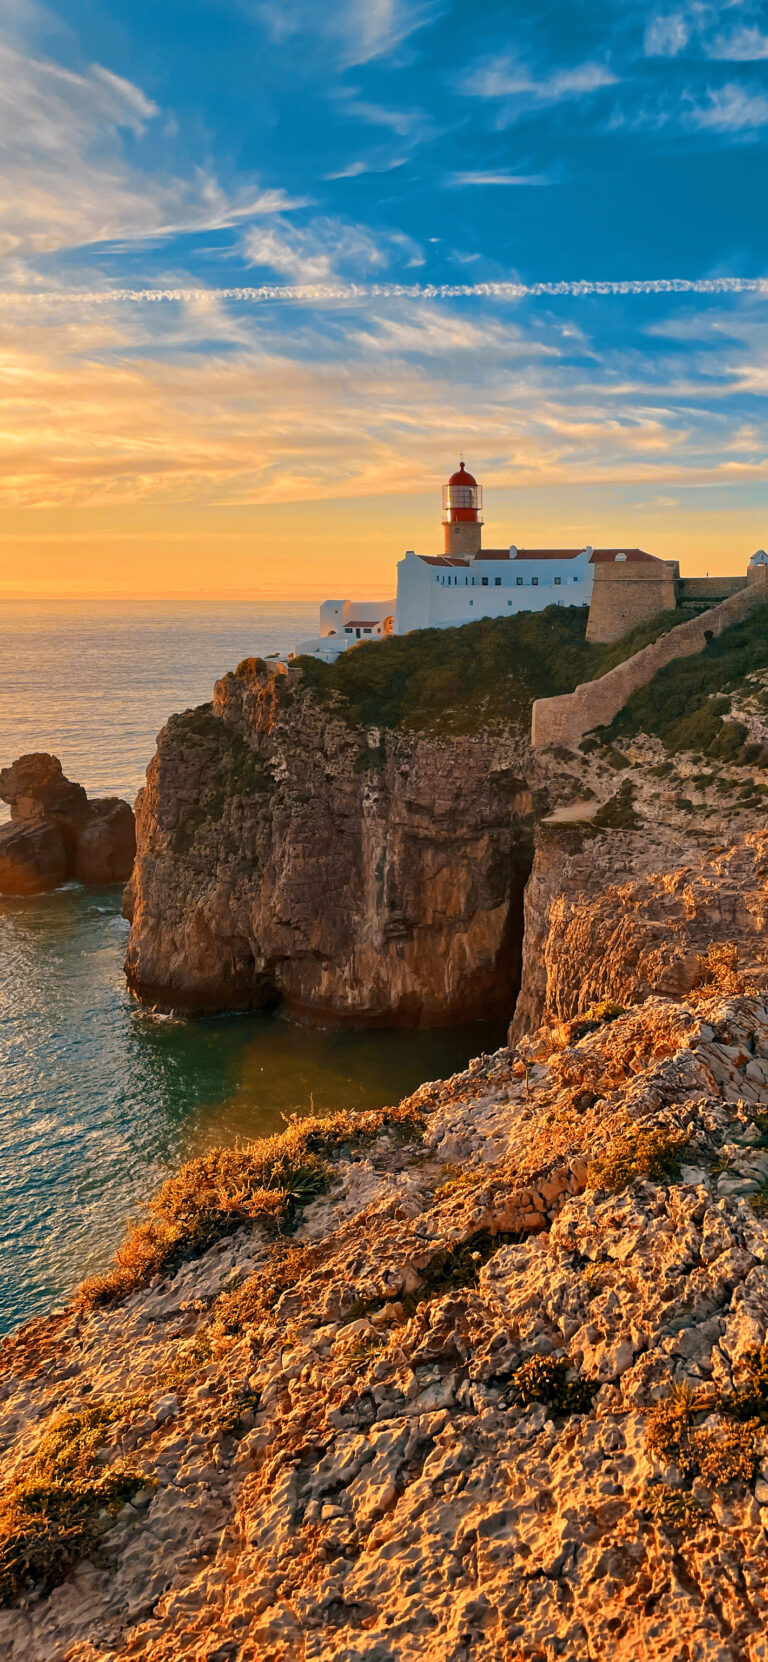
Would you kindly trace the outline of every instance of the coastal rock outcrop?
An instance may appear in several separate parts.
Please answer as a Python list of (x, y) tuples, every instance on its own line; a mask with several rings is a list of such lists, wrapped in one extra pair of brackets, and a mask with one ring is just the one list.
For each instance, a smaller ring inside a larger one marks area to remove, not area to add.
[(712, 987), (677, 1003), (658, 997), (578, 1031), (479, 1058), (453, 1080), (424, 1086), (397, 1110), (295, 1122), (283, 1137), (210, 1153), (169, 1180), (107, 1274), (87, 1284), (69, 1309), (29, 1324), (2, 1347), (0, 1517), (0, 1638), (10, 1662), (307, 1662), (539, 1662), (547, 1656), (615, 1662), (763, 1662), (768, 1611), (768, 1005), (764, 996)]
[(431, 1026), (508, 1012), (519, 980), (523, 889), (531, 860), (532, 800), (526, 781), (527, 740), (515, 727), (442, 739), (425, 734), (385, 731), (350, 722), (331, 702), (324, 704), (303, 687), (301, 673), (250, 661), (216, 683), (213, 704), (171, 719), (163, 731), (136, 806), (138, 854), (125, 908), (133, 919), (126, 965), (129, 986), (144, 1002), (182, 1009), (244, 1009), (277, 1003), (302, 1020)]
[(92, 885), (126, 881), (130, 874), (135, 852), (134, 816), (129, 804), (117, 798), (89, 800), (83, 786), (65, 779), (59, 758), (42, 752), (23, 756), (0, 772), (0, 798), (11, 806), (11, 824), (0, 827), (0, 895), (29, 895), (48, 891), (73, 878)]

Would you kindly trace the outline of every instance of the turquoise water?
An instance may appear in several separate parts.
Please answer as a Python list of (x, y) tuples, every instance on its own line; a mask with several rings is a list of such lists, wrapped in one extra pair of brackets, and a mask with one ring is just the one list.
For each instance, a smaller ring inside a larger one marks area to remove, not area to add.
[[(45, 897), (0, 902), (0, 1195), (3, 1245), (0, 1260), (0, 1331), (57, 1304), (83, 1276), (106, 1264), (131, 1217), (171, 1167), (216, 1143), (280, 1130), (292, 1110), (379, 1106), (397, 1100), (424, 1080), (450, 1073), (504, 1038), (498, 1025), (418, 1034), (308, 1031), (267, 1015), (187, 1021), (149, 1015), (127, 998), (121, 969), (127, 936), (118, 889), (87, 891), (72, 885)], [(191, 608), (65, 608), (8, 606), (0, 628), (0, 766), (29, 749), (55, 749), (68, 772), (94, 793), (134, 794), (152, 751), (155, 733), (169, 712), (206, 699), (215, 676), (248, 653), (281, 649), (308, 628), (316, 608), (210, 608), (204, 618)]]

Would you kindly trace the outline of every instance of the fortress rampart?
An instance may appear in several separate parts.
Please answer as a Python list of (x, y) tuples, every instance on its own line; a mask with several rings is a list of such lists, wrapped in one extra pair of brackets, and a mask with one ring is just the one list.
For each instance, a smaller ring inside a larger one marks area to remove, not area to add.
[(699, 616), (684, 622), (595, 681), (581, 684), (572, 693), (535, 701), (532, 714), (532, 743), (535, 749), (555, 744), (574, 746), (593, 728), (608, 724), (638, 688), (646, 684), (669, 662), (700, 652), (713, 635), (719, 635), (768, 599), (768, 566), (750, 567), (750, 578), (739, 591)]
[(640, 623), (662, 611), (672, 610), (677, 606), (676, 585), (679, 580), (678, 562), (654, 560), (647, 563), (617, 560), (595, 565), (587, 634), (587, 640), (594, 643), (606, 643), (621, 638)]

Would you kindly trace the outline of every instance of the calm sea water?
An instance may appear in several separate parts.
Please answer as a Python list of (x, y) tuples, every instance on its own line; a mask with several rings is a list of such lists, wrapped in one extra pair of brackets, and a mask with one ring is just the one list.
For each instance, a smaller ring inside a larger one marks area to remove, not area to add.
[[(106, 1264), (131, 1217), (171, 1167), (216, 1143), (282, 1130), (284, 1114), (297, 1110), (379, 1106), (397, 1100), (423, 1080), (452, 1072), (477, 1053), (503, 1041), (501, 1029), (479, 1026), (434, 1034), (326, 1032), (296, 1028), (277, 1018), (257, 1016), (191, 1021), (152, 1017), (127, 998), (121, 970), (127, 935), (118, 889), (85, 891), (72, 884), (50, 896), (0, 902), (0, 1331), (58, 1303), (82, 1277)], [(154, 747), (154, 736), (170, 712), (205, 701), (215, 678), (246, 654), (286, 649), (315, 623), (313, 606), (56, 606), (13, 602), (0, 617), (0, 767), (29, 749), (54, 750), (68, 774), (94, 794), (135, 795)]]

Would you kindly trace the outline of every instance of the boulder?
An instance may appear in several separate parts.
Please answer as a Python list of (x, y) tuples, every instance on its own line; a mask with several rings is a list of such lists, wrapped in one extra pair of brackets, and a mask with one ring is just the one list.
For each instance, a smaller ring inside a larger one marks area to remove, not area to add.
[(45, 892), (72, 878), (88, 884), (124, 882), (130, 877), (135, 851), (134, 815), (129, 803), (117, 798), (90, 800), (82, 786), (65, 778), (59, 759), (44, 752), (24, 755), (0, 773), (0, 798), (11, 806), (11, 824), (0, 829), (0, 894), (21, 895)]
[(126, 882), (130, 876), (134, 860), (136, 844), (133, 812), (128, 803), (118, 798), (94, 800), (89, 806), (89, 817), (78, 830), (74, 876), (85, 884), (105, 884), (115, 882)]
[(10, 824), (0, 827), (0, 895), (23, 896), (37, 894), (55, 888), (67, 878), (67, 857), (64, 843), (55, 825), (42, 821), (29, 824)]
[(65, 778), (59, 758), (46, 753), (32, 753), (21, 757), (7, 768), (0, 770), (0, 798), (10, 804), (12, 820), (25, 820), (65, 819), (71, 822), (88, 815), (89, 805), (84, 787)]

